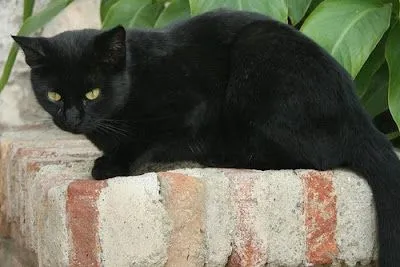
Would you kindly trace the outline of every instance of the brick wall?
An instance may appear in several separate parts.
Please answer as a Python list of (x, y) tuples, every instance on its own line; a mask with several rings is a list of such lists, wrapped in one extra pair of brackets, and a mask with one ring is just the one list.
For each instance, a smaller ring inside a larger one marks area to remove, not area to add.
[(39, 266), (259, 266), (302, 266), (316, 264), (334, 264), (345, 263), (353, 267), (357, 262), (368, 264), (376, 257), (375, 220), (372, 195), (366, 182), (351, 172), (340, 170), (321, 172), (309, 170), (258, 171), (254, 170), (216, 169), (185, 169), (98, 181), (90, 180), (89, 175), (93, 159), (100, 154), (87, 140), (50, 128), (38, 126), (29, 126), (2, 133), (0, 140), (0, 236), (12, 238), (17, 244), (26, 248), (36, 255)]

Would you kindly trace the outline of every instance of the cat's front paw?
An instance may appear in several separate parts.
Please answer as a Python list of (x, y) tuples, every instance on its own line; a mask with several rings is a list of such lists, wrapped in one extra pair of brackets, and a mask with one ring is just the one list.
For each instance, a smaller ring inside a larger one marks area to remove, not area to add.
[(125, 176), (129, 175), (129, 169), (126, 163), (122, 163), (116, 160), (114, 160), (106, 156), (103, 156), (96, 159), (91, 173), (93, 178), (97, 180), (102, 180), (118, 176)]

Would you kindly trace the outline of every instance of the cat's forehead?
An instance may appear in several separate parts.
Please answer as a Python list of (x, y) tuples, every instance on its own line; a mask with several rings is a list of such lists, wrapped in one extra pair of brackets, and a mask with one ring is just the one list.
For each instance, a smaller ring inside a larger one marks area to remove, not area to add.
[(95, 87), (99, 87), (103, 82), (102, 75), (98, 74), (91, 69), (86, 68), (79, 65), (72, 65), (61, 63), (57, 68), (53, 67), (43, 68), (39, 71), (35, 71), (34, 80), (40, 81), (37, 90), (42, 91), (55, 91), (72, 96), (80, 96), (89, 90)]
[(81, 59), (91, 53), (91, 48), (92, 42), (95, 37), (100, 31), (91, 29), (85, 29), (83, 30), (67, 31), (54, 36), (55, 37), (48, 38), (48, 44), (47, 51), (48, 55), (54, 59), (60, 61), (56, 63), (73, 64), (78, 64)]
[(61, 33), (49, 38), (53, 43), (58, 43), (59, 45), (70, 46), (79, 47), (86, 44), (92, 40), (96, 36), (101, 32), (100, 30), (90, 29), (83, 29), (81, 30), (65, 31)]

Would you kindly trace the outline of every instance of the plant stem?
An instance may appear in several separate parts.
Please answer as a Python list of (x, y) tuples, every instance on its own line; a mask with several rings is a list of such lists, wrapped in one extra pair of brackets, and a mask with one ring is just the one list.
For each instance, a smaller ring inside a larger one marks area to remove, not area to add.
[(23, 17), (23, 22), (29, 17), (32, 15), (33, 9), (35, 2), (35, 0), (24, 0), (24, 4)]
[(7, 83), (9, 79), (10, 74), (16, 58), (18, 50), (18, 47), (15, 45), (17, 44), (12, 44), (12, 46), (8, 55), (6, 63), (5, 62), (4, 67), (2, 75), (0, 79), (0, 93)]

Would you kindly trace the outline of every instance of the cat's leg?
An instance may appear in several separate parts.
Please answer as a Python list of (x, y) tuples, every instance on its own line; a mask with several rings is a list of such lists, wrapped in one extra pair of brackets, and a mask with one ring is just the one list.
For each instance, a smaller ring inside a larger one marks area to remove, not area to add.
[(120, 139), (112, 135), (108, 136), (102, 133), (95, 132), (85, 136), (101, 151), (103, 151), (103, 155), (96, 159), (93, 166), (91, 173), (94, 179), (101, 180), (113, 177), (120, 176), (125, 176), (129, 175), (129, 164), (134, 156), (136, 152), (143, 148), (138, 144), (130, 142), (127, 142), (123, 144), (120, 143)]
[[(98, 180), (119, 176), (138, 175), (146, 172), (166, 170), (175, 168), (190, 167), (199, 167), (203, 166), (198, 162), (202, 160), (207, 150), (204, 143), (198, 140), (185, 138), (178, 138), (172, 141), (163, 143), (156, 143), (149, 147), (141, 146), (138, 144), (130, 145), (126, 145), (126, 148), (116, 150), (112, 153), (107, 153), (95, 160), (94, 166), (92, 170), (92, 177)], [(132, 149), (127, 148), (132, 147)]]
[(94, 165), (91, 172), (93, 178), (97, 180), (101, 180), (118, 176), (125, 176), (129, 175), (129, 160), (126, 159), (122, 153), (120, 154), (106, 154), (100, 157), (95, 160)]
[(132, 175), (136, 175), (152, 171), (163, 171), (180, 168), (195, 168), (207, 166), (210, 167), (209, 161), (213, 159), (213, 157), (209, 155), (209, 149), (205, 143), (199, 139), (189, 139), (183, 138), (168, 142), (155, 144), (139, 156), (136, 159), (130, 166), (130, 172)]

